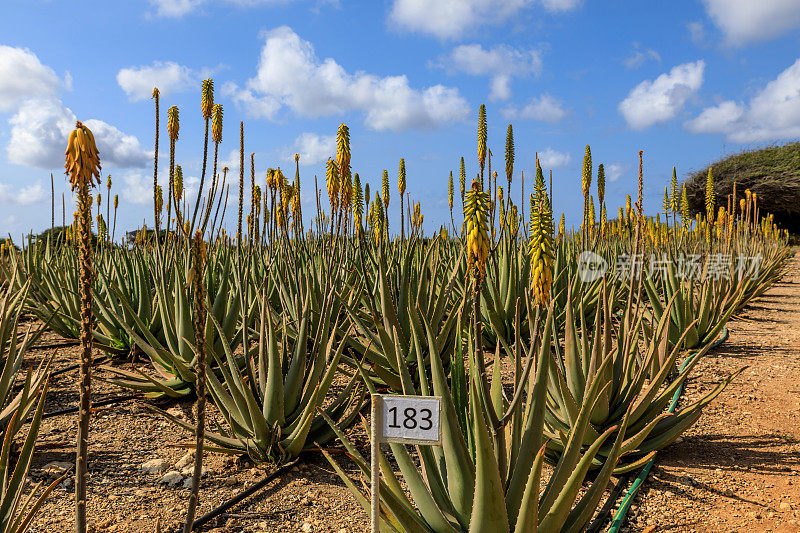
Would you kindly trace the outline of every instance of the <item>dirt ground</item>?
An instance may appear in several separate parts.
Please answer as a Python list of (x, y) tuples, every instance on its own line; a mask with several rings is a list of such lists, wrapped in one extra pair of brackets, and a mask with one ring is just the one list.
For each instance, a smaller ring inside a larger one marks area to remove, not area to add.
[[(185, 519), (192, 465), (175, 467), (188, 451), (175, 445), (194, 442), (192, 436), (147, 408), (143, 400), (130, 400), (110, 407), (98, 407), (91, 420), (87, 511), (91, 532), (154, 532), (156, 519), (160, 516), (163, 533), (172, 533)], [(301, 531), (346, 533), (368, 531), (368, 518), (320, 453), (303, 454), (302, 460), (268, 484), (266, 488), (213, 521), (201, 530), (219, 533)], [(269, 475), (276, 468), (256, 465), (228, 455), (207, 452), (204, 457), (205, 476), (201, 478), (197, 518)], [(43, 419), (29, 478), (33, 482), (56, 479), (65, 467), (73, 468), (75, 452), (76, 414), (70, 414)], [(73, 530), (74, 487), (72, 477), (68, 477), (51, 495), (38, 515), (31, 529), (34, 533), (68, 532)], [(45, 408), (46, 413), (77, 405), (77, 370), (53, 377)], [(93, 402), (128, 394), (124, 390), (96, 379), (93, 383)], [(78, 347), (58, 347), (53, 369), (65, 368), (77, 362)], [(193, 400), (164, 405), (173, 414), (191, 421)], [(164, 459), (163, 471), (147, 473), (141, 470), (142, 465), (154, 459)], [(161, 482), (166, 473), (184, 470), (183, 480), (174, 485)], [(366, 446), (366, 435), (357, 423), (350, 432), (357, 445)], [(47, 331), (39, 345), (62, 343), (61, 338)], [(207, 402), (208, 419), (224, 423), (212, 403)], [(341, 463), (355, 478), (356, 472), (347, 460)], [(36, 359), (53, 350), (34, 350)], [(97, 376), (108, 375), (98, 371)]]
[[(689, 430), (680, 441), (658, 454), (655, 468), (638, 495), (623, 531), (800, 532), (800, 295), (800, 257), (794, 257), (786, 277), (730, 324), (730, 338), (698, 364), (689, 381), (683, 402), (714, 386), (720, 379), (743, 366), (749, 367), (705, 412), (696, 426)], [(93, 532), (152, 532), (159, 516), (165, 533), (171, 533), (184, 520), (189, 491), (184, 480), (173, 486), (160, 482), (167, 471), (182, 470), (180, 463), (187, 450), (175, 445), (190, 442), (190, 436), (147, 408), (142, 400), (132, 400), (97, 410), (93, 415), (90, 438), (88, 515)], [(272, 481), (266, 488), (213, 521), (202, 530), (220, 533), (289, 531), (368, 532), (368, 517), (319, 453), (308, 453), (299, 464)], [(207, 474), (202, 478), (198, 517), (267, 476), (273, 470), (212, 452), (206, 455)], [(73, 414), (44, 419), (30, 475), (31, 481), (53, 480), (74, 462), (76, 419)], [(70, 531), (73, 526), (73, 479), (67, 478), (46, 501), (31, 530), (36, 533)], [(75, 405), (77, 398), (76, 371), (59, 374), (52, 382), (45, 413)], [(36, 359), (56, 351), (55, 370), (77, 362), (77, 346), (35, 349)], [(95, 402), (126, 393), (96, 379), (93, 391)], [(191, 401), (169, 404), (170, 412), (191, 420)], [(164, 471), (147, 473), (140, 468), (150, 460), (162, 460)], [(352, 431), (354, 441), (366, 451), (366, 436), (358, 423)], [(47, 332), (38, 344), (59, 344), (63, 339)], [(342, 461), (347, 470), (355, 475), (351, 462)], [(210, 403), (211, 417), (219, 417)]]
[(666, 532), (798, 532), (800, 526), (800, 255), (792, 259), (787, 275), (729, 325), (730, 338), (700, 362), (693, 372), (683, 399), (690, 399), (711, 388), (724, 377), (744, 366), (748, 367), (704, 412), (698, 423), (685, 434), (681, 440), (658, 454), (655, 467), (636, 500), (629, 516), (629, 531)]

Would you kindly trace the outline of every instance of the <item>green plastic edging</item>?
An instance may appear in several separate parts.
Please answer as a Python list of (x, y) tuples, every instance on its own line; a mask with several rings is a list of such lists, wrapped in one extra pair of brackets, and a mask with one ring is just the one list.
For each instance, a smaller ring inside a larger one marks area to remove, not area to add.
[[(633, 483), (626, 493), (618, 510), (614, 517), (608, 533), (618, 533), (624, 522), (633, 500), (641, 486), (647, 477), (655, 462), (656, 456), (655, 454), (642, 469), (635, 479)], [(683, 391), (684, 385), (683, 382), (674, 394), (668, 410), (669, 413), (674, 413), (679, 398)], [(729, 334), (727, 327), (724, 327), (720, 338), (714, 341), (710, 349), (714, 349), (723, 343), (728, 338)], [(681, 371), (692, 358), (687, 357), (681, 365)]]

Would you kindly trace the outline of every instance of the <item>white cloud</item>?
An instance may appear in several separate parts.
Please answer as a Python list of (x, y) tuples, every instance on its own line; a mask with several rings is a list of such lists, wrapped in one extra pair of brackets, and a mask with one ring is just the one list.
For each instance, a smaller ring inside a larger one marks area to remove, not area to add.
[(660, 63), (661, 59), (660, 55), (655, 50), (651, 49), (642, 50), (636, 45), (630, 56), (624, 59), (622, 62), (625, 67), (629, 69), (636, 69), (640, 67), (648, 60), (653, 60)]
[(455, 47), (450, 54), (440, 59), (437, 66), (444, 68), (450, 72), (462, 72), (474, 76), (491, 75), (491, 90), (489, 98), (493, 100), (503, 100), (511, 97), (511, 90), (510, 85), (512, 77), (525, 77), (531, 74), (540, 75), (542, 68), (542, 60), (540, 52), (536, 50), (519, 50), (503, 45), (497, 45), (485, 50), (480, 44), (470, 44)]
[[(229, 152), (227, 157), (220, 158), (218, 165), (218, 170), (221, 175), (222, 173), (222, 168), (229, 167), (228, 176), (234, 175), (238, 176), (239, 168), (240, 157), (240, 153), (239, 149), (234, 149)], [(250, 164), (246, 162), (246, 165)], [(247, 155), (245, 157), (247, 160)]]
[(512, 19), (525, 9), (535, 4), (540, 4), (546, 10), (553, 13), (571, 10), (579, 6), (583, 0), (404, 0), (393, 0), (392, 8), (389, 15), (389, 25), (402, 29), (431, 35), (443, 39), (457, 39), (484, 25), (497, 25)]
[(553, 12), (566, 11), (574, 9), (580, 5), (582, 0), (542, 0), (542, 4), (547, 11)]
[(295, 141), (293, 145), (284, 149), (284, 160), (294, 162), (294, 154), (299, 152), (301, 165), (315, 165), (327, 160), (328, 157), (335, 156), (336, 150), (335, 136), (321, 136), (315, 133), (306, 132), (301, 134)]
[(629, 168), (628, 166), (620, 163), (613, 163), (604, 167), (606, 177), (609, 182), (614, 182), (618, 180)]
[(23, 205), (23, 206), (37, 203), (45, 198), (45, 193), (44, 188), (40, 182), (14, 190), (7, 184), (0, 182), (0, 203), (8, 204)]
[(10, 138), (6, 148), (8, 160), (13, 163), (37, 168), (48, 169), (58, 168), (64, 166), (64, 151), (66, 147), (68, 134), (75, 126), (76, 116), (57, 99), (30, 99), (23, 102), (16, 114), (9, 119), (11, 130)]
[(531, 0), (394, 0), (390, 15), (390, 25), (397, 25), (403, 29), (433, 35), (440, 38), (457, 38), (466, 34), (483, 24), (495, 24), (505, 21), (530, 4)]
[(697, 117), (685, 123), (685, 127), (690, 131), (697, 133), (725, 133), (728, 140), (741, 143), (769, 141), (800, 137), (800, 58), (794, 64), (779, 74), (776, 79), (771, 81), (752, 98), (746, 105), (731, 101), (726, 101), (716, 106), (707, 108)]
[(150, 2), (156, 9), (156, 15), (164, 17), (180, 17), (192, 11), (203, 3), (203, 0), (150, 0)]
[(115, 127), (96, 119), (90, 119), (83, 122), (92, 132), (95, 138), (101, 161), (117, 167), (127, 168), (144, 166), (151, 160), (152, 155), (143, 149), (139, 141), (135, 136), (125, 134)]
[[(188, 14), (196, 10), (203, 5), (209, 2), (209, 0), (150, 0), (150, 4), (156, 9), (155, 15), (162, 17), (178, 18)], [(280, 4), (286, 4), (295, 0), (225, 0), (221, 3), (232, 4), (242, 7), (253, 7), (261, 5)], [(322, 0), (322, 3), (338, 4), (338, 0)]]
[(538, 155), (542, 168), (549, 169), (562, 167), (568, 165), (571, 161), (571, 156), (567, 153), (558, 151), (548, 147), (544, 151), (539, 153)]
[(153, 65), (123, 68), (117, 73), (116, 80), (119, 85), (132, 101), (144, 100), (152, 97), (153, 88), (158, 87), (162, 95), (178, 93), (187, 90), (199, 82), (199, 77), (191, 69), (174, 62), (154, 61)]
[(23, 99), (30, 98), (43, 98), (55, 96), (61, 84), (60, 80), (51, 68), (43, 65), (35, 54), (26, 48), (17, 48), (4, 45), (0, 45), (0, 111), (15, 111)]
[(566, 116), (566, 112), (561, 101), (546, 93), (538, 97), (532, 98), (526, 105), (519, 109), (514, 106), (509, 106), (505, 108), (501, 109), (501, 113), (507, 120), (524, 119), (555, 123), (561, 120)]
[(698, 21), (694, 21), (687, 23), (686, 27), (689, 33), (690, 39), (695, 45), (700, 46), (705, 46), (707, 37), (704, 25)]
[[(124, 172), (121, 176), (124, 185), (121, 191), (121, 195), (124, 200), (131, 203), (139, 205), (152, 205), (153, 199), (153, 181), (152, 174), (148, 174), (133, 170)], [(184, 178), (183, 182), (184, 188), (183, 196), (186, 200), (187, 204), (193, 210), (194, 205), (191, 200), (196, 199), (196, 194), (199, 187), (199, 177), (193, 176), (188, 176), (184, 169)], [(167, 176), (162, 176), (158, 183), (163, 187), (164, 200), (166, 203), (167, 185)], [(208, 181), (203, 189), (207, 191)]]
[[(152, 205), (153, 199), (153, 182), (152, 175), (148, 176), (138, 172), (128, 172), (122, 175), (122, 179), (125, 184), (121, 192), (122, 198), (128, 202), (139, 205)], [(164, 190), (164, 201), (166, 205), (166, 190)]]
[(800, 3), (796, 0), (770, 0), (766, 1), (748, 0), (703, 0), (708, 14), (716, 26), (720, 28), (724, 34), (726, 44), (733, 46), (741, 46), (752, 42), (765, 41), (776, 37), (800, 26)]
[(239, 108), (244, 110), (247, 118), (273, 120), (280, 109), (281, 105), (280, 101), (268, 95), (256, 96), (251, 89), (240, 89), (236, 83), (232, 82), (225, 82), (222, 87), (222, 93), (232, 99)]
[(669, 73), (664, 73), (654, 80), (646, 80), (637, 85), (619, 105), (618, 109), (632, 129), (643, 129), (660, 122), (664, 122), (675, 117), (681, 110), (689, 98), (701, 88), (703, 82), (705, 63), (702, 59), (696, 62), (681, 64), (671, 69)]
[(741, 118), (744, 112), (743, 107), (735, 102), (731, 101), (725, 101), (716, 106), (710, 107), (703, 110), (699, 116), (685, 123), (686, 128), (693, 133), (709, 133), (724, 132)]
[[(69, 133), (74, 127), (77, 117), (57, 99), (28, 99), (23, 102), (16, 113), (8, 120), (12, 127), (9, 141), (6, 150), (9, 161), (16, 164), (37, 168), (50, 169), (62, 167), (64, 163), (64, 153)], [(141, 146), (136, 137), (125, 134), (116, 128), (100, 120), (91, 119), (84, 122), (93, 131), (103, 165), (122, 167), (143, 167), (151, 157)]]
[(2, 222), (5, 227), (2, 232), (2, 234), (6, 235), (13, 232), (18, 228), (19, 224), (18, 218), (14, 215), (9, 215), (4, 218)]
[(256, 76), (248, 81), (245, 89), (232, 88), (234, 98), (250, 113), (266, 115), (271, 108), (273, 100), (288, 107), (298, 115), (311, 117), (328, 116), (353, 111), (365, 112), (365, 123), (370, 129), (401, 131), (409, 129), (433, 129), (444, 123), (463, 120), (469, 116), (469, 106), (457, 89), (436, 85), (419, 90), (411, 88), (406, 75), (381, 77), (363, 72), (349, 73), (332, 58), (319, 60), (311, 43), (300, 38), (291, 28), (284, 26), (267, 32), (265, 44), (262, 50)]

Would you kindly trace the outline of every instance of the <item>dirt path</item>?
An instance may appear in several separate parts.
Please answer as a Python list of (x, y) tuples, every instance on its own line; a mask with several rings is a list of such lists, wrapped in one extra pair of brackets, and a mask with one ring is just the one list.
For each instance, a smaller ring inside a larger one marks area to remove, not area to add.
[(708, 407), (699, 422), (680, 441), (658, 455), (655, 467), (634, 504), (627, 523), (628, 531), (800, 532), (800, 256), (795, 256), (784, 279), (746, 309), (744, 315), (730, 324), (730, 338), (696, 366), (683, 399), (690, 399), (710, 388), (725, 376), (744, 366), (750, 367)]

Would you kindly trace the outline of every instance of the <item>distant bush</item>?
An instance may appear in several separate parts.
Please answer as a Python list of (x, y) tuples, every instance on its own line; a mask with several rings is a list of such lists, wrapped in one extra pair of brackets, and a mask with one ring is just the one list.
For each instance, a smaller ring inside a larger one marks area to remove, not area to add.
[[(713, 163), (711, 167), (714, 178), (716, 194), (715, 212), (721, 206), (727, 206), (727, 196), (732, 194), (733, 183), (736, 183), (738, 198), (743, 198), (745, 189), (749, 189), (757, 195), (759, 205), (762, 214), (772, 213), (776, 222), (780, 228), (789, 230), (795, 236), (800, 235), (800, 141), (780, 146), (773, 146), (757, 150), (745, 151), (727, 157)], [(708, 166), (691, 174), (685, 181), (690, 210), (693, 215), (698, 212), (705, 212), (705, 190)]]

